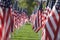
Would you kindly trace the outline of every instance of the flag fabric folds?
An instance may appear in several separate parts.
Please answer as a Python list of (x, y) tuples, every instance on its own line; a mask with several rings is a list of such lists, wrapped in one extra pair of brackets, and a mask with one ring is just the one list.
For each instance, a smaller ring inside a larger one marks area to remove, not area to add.
[(0, 6), (0, 34), (1, 32), (0, 36), (0, 40), (8, 40), (9, 38), (9, 37), (11, 30), (11, 8), (1, 8)]
[(14, 22), (14, 27), (19, 29), (19, 28), (25, 24), (27, 21), (28, 23), (28, 17), (25, 12), (20, 13), (19, 14), (16, 10), (12, 12), (14, 13), (12, 14)]
[(11, 4), (11, 0), (1, 0), (2, 2), (0, 5), (0, 40), (10, 40), (11, 27), (11, 6), (10, 8)]
[[(54, 4), (51, 4), (51, 7), (47, 6), (45, 11), (44, 9), (41, 13), (41, 10), (37, 10), (39, 11), (35, 14), (36, 16), (36, 18), (34, 15), (33, 19), (35, 17), (35, 20), (33, 21), (34, 25), (33, 23), (33, 29), (35, 32), (39, 32), (39, 31), (41, 28), (42, 26), (42, 36), (41, 40), (60, 40), (60, 6), (58, 2), (59, 1), (59, 0), (58, 1), (56, 0), (57, 2), (54, 2)], [(57, 6), (56, 7), (56, 5), (57, 5)]]
[(55, 40), (56, 39), (58, 34), (57, 35), (59, 28), (59, 15), (56, 10), (54, 6), (50, 14), (50, 16), (49, 16), (47, 21), (46, 22), (46, 28), (45, 26), (46, 32), (46, 40)]
[[(43, 33), (42, 40), (60, 40), (60, 35), (59, 37), (60, 33), (60, 30), (59, 32), (60, 28), (60, 20), (59, 22), (60, 18), (60, 11), (59, 13), (56, 9), (56, 5), (58, 4), (55, 4), (52, 9), (48, 16), (48, 19), (45, 23), (45, 29), (44, 27), (45, 31), (44, 29), (45, 33), (44, 31), (45, 35)], [(60, 6), (57, 7), (60, 8)], [(59, 8), (59, 10), (60, 10), (60, 9)], [(43, 39), (44, 38), (46, 39)]]

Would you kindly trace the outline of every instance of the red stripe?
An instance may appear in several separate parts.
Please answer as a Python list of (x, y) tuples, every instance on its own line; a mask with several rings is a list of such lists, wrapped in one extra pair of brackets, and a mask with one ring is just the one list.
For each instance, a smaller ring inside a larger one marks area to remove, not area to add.
[(2, 37), (2, 32), (4, 24), (3, 25), (3, 20), (4, 19), (0, 18), (1, 22), (0, 34), (0, 40)]
[[(4, 40), (7, 40), (8, 37), (10, 32), (10, 28), (11, 24), (9, 24), (7, 31), (7, 32), (4, 36)], [(8, 9), (7, 14), (8, 15), (4, 17), (7, 17), (6, 22), (7, 25), (9, 19), (10, 13), (10, 9)], [(5, 30), (7, 28), (6, 26)], [(11, 20), (10, 21), (11, 23)]]
[[(48, 23), (49, 23), (51, 28), (53, 32), (55, 37), (54, 40), (56, 40), (59, 28), (58, 22), (54, 13), (52, 11), (52, 16), (54, 20), (54, 22), (55, 22), (57, 26), (57, 30), (56, 31), (54, 30), (53, 25), (50, 19), (49, 17), (48, 19)], [(46, 27), (45, 26), (46, 30), (46, 40), (47, 40), (47, 36), (49, 39), (50, 40), (52, 40), (50, 35)]]
[(56, 29), (54, 36), (55, 34), (55, 36), (54, 40), (56, 40), (58, 31), (59, 29), (58, 22), (55, 15), (54, 16), (54, 12), (53, 14), (54, 20), (57, 26), (57, 31)]
[(57, 29), (56, 31), (54, 40), (56, 40), (58, 35), (59, 30), (60, 26), (59, 28), (60, 24), (60, 13), (59, 15), (59, 22), (56, 24), (58, 24)]
[[(4, 24), (4, 22), (6, 18), (6, 26), (8, 22), (9, 17), (12, 14), (9, 12), (10, 10), (8, 10), (7, 15), (5, 15), (6, 14), (6, 10), (5, 9), (3, 9), (4, 17), (3, 17), (3, 20), (4, 20), (2, 23)], [(9, 26), (6, 34), (4, 33), (5, 35), (4, 35), (4, 40), (7, 40), (8, 37), (9, 35), (9, 32), (11, 32), (9, 31), (10, 30), (10, 26)], [(7, 27), (5, 28), (6, 29)], [(11, 25), (9, 24), (9, 25)], [(11, 21), (10, 21), (11, 22)], [(6, 31), (6, 30), (5, 31)]]
[(49, 32), (45, 26), (46, 32), (46, 40), (47, 40), (48, 37), (50, 39), (48, 40), (52, 40), (52, 39), (49, 33)]
[(1, 22), (2, 24), (2, 29), (4, 25), (4, 21), (2, 16), (0, 15)]
[(5, 15), (4, 11), (5, 13), (4, 9), (2, 9), (3, 13), (3, 18), (0, 14), (0, 17), (2, 21), (2, 30), (4, 26), (4, 15), (5, 17), (4, 13)]
[(6, 22), (6, 24), (10, 15), (11, 17), (11, 8), (9, 8), (7, 12), (7, 16), (5, 17), (7, 17)]
[(9, 15), (9, 13), (7, 13), (6, 20), (6, 25), (8, 23)]
[(55, 32), (55, 30), (54, 29), (51, 21), (49, 17), (48, 20), (48, 22), (53, 32), (54, 34)]
[(4, 40), (7, 40), (10, 32), (10, 27), (11, 29), (10, 25), (9, 27), (6, 34), (5, 33)]
[(3, 8), (3, 19), (5, 19), (5, 16), (6, 12), (5, 8)]
[[(4, 19), (1, 15), (0, 13), (0, 16), (1, 23), (0, 34), (0, 40), (1, 40), (2, 36), (2, 32), (4, 25)], [(3, 12), (2, 14), (4, 14)], [(2, 9), (2, 11), (3, 11), (3, 10)]]
[(57, 20), (54, 12), (52, 12), (52, 16), (54, 20), (54, 21), (58, 27), (58, 25), (57, 23), (59, 22)]

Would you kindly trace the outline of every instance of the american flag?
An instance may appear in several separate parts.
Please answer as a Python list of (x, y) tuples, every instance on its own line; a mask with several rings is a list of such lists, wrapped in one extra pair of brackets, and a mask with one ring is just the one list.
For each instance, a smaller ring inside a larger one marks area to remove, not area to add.
[[(11, 26), (11, 10), (10, 6), (11, 4), (11, 0), (2, 0), (3, 3), (0, 5), (0, 40), (9, 40), (10, 38)], [(6, 4), (3, 4), (4, 3)]]
[(8, 40), (9, 38), (9, 37), (11, 30), (11, 8), (1, 8), (0, 6), (0, 34), (1, 32), (0, 36), (0, 40)]
[(19, 20), (18, 22), (19, 18), (19, 14), (18, 16), (19, 12), (18, 14), (15, 10), (13, 15), (12, 13), (13, 17), (14, 15), (13, 21), (14, 19), (14, 27), (17, 28), (18, 28), (18, 26)]
[(38, 10), (34, 10), (32, 14), (30, 20), (31, 18), (32, 29), (35, 30), (36, 30), (36, 29), (37, 25), (36, 27), (37, 23), (38, 20), (37, 19), (38, 17), (37, 16)]
[(14, 27), (19, 29), (21, 26), (25, 24), (28, 20), (28, 18), (25, 12), (19, 13), (19, 11), (18, 13), (16, 9), (14, 12), (14, 14), (12, 14), (14, 17)]
[(32, 13), (30, 17), (31, 26), (33, 23), (33, 18), (34, 14)]
[[(37, 16), (38, 9), (35, 5), (35, 8), (32, 13), (30, 17), (30, 19), (31, 25), (34, 26), (36, 16)], [(34, 27), (31, 28), (33, 29)]]
[(1, 6), (0, 9), (0, 40), (2, 39), (2, 34), (3, 26), (2, 24), (3, 20), (2, 22), (3, 18), (3, 12)]
[(59, 23), (59, 16), (54, 6), (53, 9), (51, 13), (50, 12), (50, 17), (49, 15), (47, 22), (46, 20), (46, 25), (45, 30), (46, 28), (46, 32), (47, 36), (46, 34), (46, 39), (47, 40), (47, 39), (52, 40), (56, 39), (59, 28), (58, 24), (59, 26), (58, 21)]
[[(60, 18), (60, 13), (59, 15), (60, 12), (58, 13), (57, 9), (56, 11), (56, 6), (54, 5), (52, 10), (48, 17), (48, 20), (46, 22), (45, 29), (46, 35), (45, 33), (46, 37), (45, 35), (45, 40), (60, 40), (60, 20), (59, 22)], [(60, 6), (59, 7), (60, 9)]]
[(42, 35), (41, 40), (45, 40), (46, 35), (45, 24), (48, 19), (48, 17), (51, 11), (51, 8), (47, 6), (46, 10), (43, 11), (42, 16)]
[(38, 10), (36, 14), (37, 15), (35, 19), (35, 25), (37, 26), (34, 26), (34, 28), (35, 30), (33, 31), (38, 32), (42, 27), (42, 2), (41, 2)]

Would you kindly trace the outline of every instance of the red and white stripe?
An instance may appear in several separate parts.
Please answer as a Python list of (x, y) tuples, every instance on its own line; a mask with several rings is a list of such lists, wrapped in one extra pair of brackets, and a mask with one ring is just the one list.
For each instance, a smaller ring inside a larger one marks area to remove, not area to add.
[[(48, 17), (48, 21), (47, 19), (46, 24), (45, 30), (46, 32), (46, 40), (56, 40), (59, 27), (59, 23), (58, 25), (59, 21), (59, 15), (56, 10), (55, 7), (55, 5), (52, 10), (52, 11)], [(60, 35), (60, 34), (59, 33), (59, 35)]]
[(28, 21), (27, 15), (25, 13), (21, 14), (23, 13), (20, 14), (15, 11), (14, 10), (14, 14), (12, 14), (14, 17), (14, 27), (19, 29), (20, 27), (26, 23), (26, 21)]
[(45, 28), (42, 28), (42, 35), (41, 40), (45, 40), (46, 35)]
[(2, 36), (3, 24), (2, 26), (3, 18), (3, 12), (1, 6), (0, 9), (0, 40), (2, 40)]
[(9, 38), (10, 33), (11, 29), (10, 30), (11, 24), (10, 26), (11, 22), (11, 10), (7, 8), (6, 11), (4, 7), (3, 10), (1, 7), (0, 9), (0, 15), (1, 13), (0, 18), (0, 40), (8, 40)]
[(35, 24), (38, 12), (38, 11), (34, 14), (33, 12), (32, 18), (31, 22), (32, 20), (32, 28), (35, 32), (36, 28)]
[(50, 15), (51, 9), (48, 7), (43, 11), (42, 16), (42, 35), (41, 40), (45, 40), (46, 35), (45, 24), (48, 19), (49, 13)]
[(42, 13), (39, 9), (38, 14), (39, 12), (39, 26), (36, 30), (37, 33), (40, 29), (45, 27), (45, 22), (47, 18), (45, 17), (47, 16), (45, 12), (45, 15), (42, 10)]

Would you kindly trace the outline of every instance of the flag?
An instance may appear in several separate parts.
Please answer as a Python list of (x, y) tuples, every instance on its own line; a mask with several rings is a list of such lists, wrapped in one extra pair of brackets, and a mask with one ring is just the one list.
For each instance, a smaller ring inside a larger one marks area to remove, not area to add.
[(11, 9), (9, 8), (1, 8), (0, 6), (0, 13), (1, 11), (0, 16), (0, 40), (8, 40), (9, 38), (10, 33), (11, 29)]
[(34, 31), (37, 29), (38, 25), (38, 15), (35, 19), (34, 27)]
[(16, 9), (14, 12), (14, 14), (12, 14), (14, 17), (14, 27), (19, 29), (22, 25), (24, 25), (26, 20), (28, 20), (27, 16), (25, 12), (20, 13), (19, 11), (18, 13)]
[(30, 21), (32, 25), (33, 23), (33, 18), (34, 20), (33, 16), (34, 18), (34, 13), (32, 13), (30, 17)]
[(31, 18), (32, 20), (31, 19), (32, 25), (32, 29), (35, 30), (37, 23), (38, 19), (37, 12), (38, 14), (38, 10), (35, 10), (35, 12), (34, 10)]
[(45, 10), (43, 12), (43, 16), (45, 19), (44, 20), (42, 19), (43, 24), (42, 25), (44, 24), (44, 27), (42, 29), (42, 35), (41, 40), (45, 40), (46, 38), (45, 39), (46, 35), (46, 30), (44, 30), (45, 28), (45, 24), (48, 19), (49, 16), (52, 10), (52, 8), (54, 4), (51, 3), (55, 3), (55, 1), (51, 0), (53, 1), (49, 1), (47, 6)]
[(0, 9), (0, 40), (2, 39), (2, 34), (3, 26), (2, 21), (3, 23), (3, 12), (1, 6)]
[[(59, 36), (60, 34), (59, 35), (60, 31), (58, 30), (60, 30), (60, 26), (58, 25), (60, 25), (59, 18), (60, 18), (59, 14), (56, 9), (54, 5), (53, 8), (49, 16), (47, 21), (46, 22), (45, 28), (46, 32), (46, 38), (44, 39), (49, 40), (58, 40), (56, 39), (60, 40), (60, 35), (58, 38), (58, 34)], [(59, 5), (59, 7), (60, 7), (60, 6)]]
[[(35, 5), (35, 8), (32, 13), (30, 17), (30, 20), (32, 25), (33, 27), (34, 26), (36, 15), (37, 17), (37, 13), (39, 8), (38, 9)], [(33, 29), (34, 27), (31, 28)]]
[(14, 27), (17, 28), (18, 28), (18, 14), (16, 10), (15, 9), (13, 16), (14, 14)]
[[(59, 17), (58, 17), (60, 15), (56, 9), (56, 8), (55, 8), (56, 6), (53, 7), (53, 10), (50, 10), (50, 12), (48, 10), (47, 13), (50, 13), (48, 15), (44, 17), (47, 17), (45, 24), (46, 24), (45, 26), (45, 28), (44, 28), (45, 30), (44, 29), (42, 33), (43, 34), (41, 40), (60, 40), (60, 37), (58, 35), (60, 35), (59, 33), (60, 33), (60, 31), (59, 31), (60, 28), (59, 28), (59, 26), (56, 26), (56, 25), (59, 25), (60, 24), (60, 22), (56, 22), (56, 21)], [(57, 29), (55, 32), (54, 28)], [(59, 9), (60, 6), (57, 7)], [(56, 25), (55, 26), (53, 26), (56, 23)], [(46, 27), (46, 25), (49, 25)], [(54, 35), (53, 37), (52, 35)], [(44, 35), (45, 32), (45, 35)], [(44, 13), (46, 13), (44, 12)], [(47, 27), (49, 27), (47, 28)], [(50, 9), (50, 8), (49, 8)], [(48, 16), (48, 17), (47, 16)], [(51, 18), (50, 17), (51, 17)], [(60, 19), (59, 19), (60, 20)], [(52, 21), (51, 21), (52, 20)], [(55, 22), (55, 23), (54, 23)], [(47, 24), (46, 23), (47, 23)], [(59, 28), (59, 29), (58, 28)], [(53, 38), (54, 37), (54, 38)]]
[(11, 0), (2, 0), (2, 4), (0, 6), (0, 40), (9, 40), (10, 39), (11, 27), (11, 7), (10, 9), (11, 4)]
[(38, 12), (37, 13), (37, 17), (36, 15), (37, 19), (35, 20), (38, 20), (34, 22), (37, 22), (37, 26), (35, 32), (38, 32), (42, 27), (42, 1), (39, 6)]

